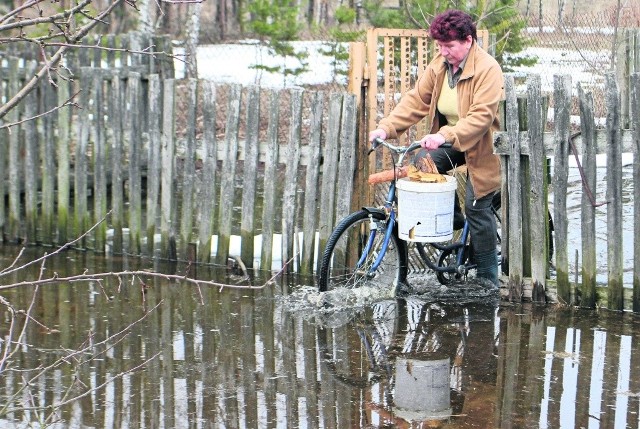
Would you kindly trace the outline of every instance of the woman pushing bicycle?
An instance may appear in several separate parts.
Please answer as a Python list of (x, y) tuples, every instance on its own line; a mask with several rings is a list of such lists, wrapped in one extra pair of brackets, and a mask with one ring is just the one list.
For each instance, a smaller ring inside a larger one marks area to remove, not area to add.
[[(368, 140), (395, 138), (417, 122), (428, 116), (431, 128), (429, 133), (420, 139), (422, 157), (428, 150), (440, 173), (445, 173), (455, 167), (466, 164), (468, 176), (465, 203), (465, 213), (470, 229), (472, 248), (477, 267), (477, 277), (486, 279), (498, 287), (497, 229), (496, 220), (491, 208), (492, 198), (501, 185), (500, 160), (494, 153), (493, 132), (499, 128), (498, 109), (504, 93), (503, 73), (497, 61), (477, 44), (476, 27), (470, 15), (458, 10), (449, 10), (433, 18), (429, 31), (439, 51), (419, 78), (415, 87), (406, 93), (388, 116), (380, 121), (377, 129), (370, 132)], [(439, 148), (445, 143), (451, 143), (451, 148)], [(460, 215), (459, 205), (456, 200), (456, 209)]]

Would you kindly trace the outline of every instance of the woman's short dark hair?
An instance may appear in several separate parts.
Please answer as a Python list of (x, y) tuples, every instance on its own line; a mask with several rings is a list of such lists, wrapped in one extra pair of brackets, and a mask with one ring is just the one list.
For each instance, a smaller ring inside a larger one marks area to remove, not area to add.
[(473, 40), (477, 40), (477, 33), (475, 24), (471, 16), (466, 13), (459, 10), (448, 10), (435, 17), (430, 26), (429, 32), (433, 39), (443, 42), (448, 42), (456, 40), (461, 41), (465, 40), (470, 34)]

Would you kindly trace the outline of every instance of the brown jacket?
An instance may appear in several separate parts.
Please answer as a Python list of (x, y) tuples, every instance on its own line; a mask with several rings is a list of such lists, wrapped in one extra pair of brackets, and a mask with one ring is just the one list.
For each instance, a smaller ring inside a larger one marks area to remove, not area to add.
[(388, 138), (394, 138), (428, 115), (431, 126), (430, 133), (438, 132), (445, 136), (446, 141), (453, 143), (454, 149), (464, 152), (470, 179), (474, 189), (475, 198), (480, 198), (491, 192), (499, 189), (501, 183), (500, 160), (494, 153), (493, 140), (493, 132), (499, 128), (498, 111), (499, 103), (504, 97), (504, 84), (502, 71), (496, 60), (474, 42), (471, 47), (461, 76), (457, 85), (459, 120), (455, 126), (440, 126), (436, 105), (441, 88), (446, 79), (446, 66), (444, 58), (439, 54), (432, 60), (418, 80), (416, 86), (405, 94), (389, 116), (380, 121), (379, 128), (384, 129)]

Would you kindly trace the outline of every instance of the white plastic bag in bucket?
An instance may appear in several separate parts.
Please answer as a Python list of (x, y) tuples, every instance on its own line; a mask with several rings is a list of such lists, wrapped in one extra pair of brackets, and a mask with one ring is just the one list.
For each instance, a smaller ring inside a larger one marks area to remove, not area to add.
[(407, 178), (403, 178), (397, 181), (398, 199), (398, 220), (399, 236), (402, 240), (424, 242), (440, 242), (450, 240), (453, 236), (453, 220), (455, 193), (458, 185), (455, 177), (445, 175), (446, 181), (441, 183), (428, 183), (413, 181)]

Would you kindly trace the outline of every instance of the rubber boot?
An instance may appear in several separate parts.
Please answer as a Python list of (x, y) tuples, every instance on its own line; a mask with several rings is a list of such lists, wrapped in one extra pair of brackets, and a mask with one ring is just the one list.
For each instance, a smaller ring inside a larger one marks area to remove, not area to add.
[(497, 254), (495, 251), (489, 253), (475, 254), (475, 259), (477, 267), (476, 270), (476, 274), (477, 278), (483, 278), (489, 281), (497, 288), (499, 287), (498, 270), (498, 263)]

